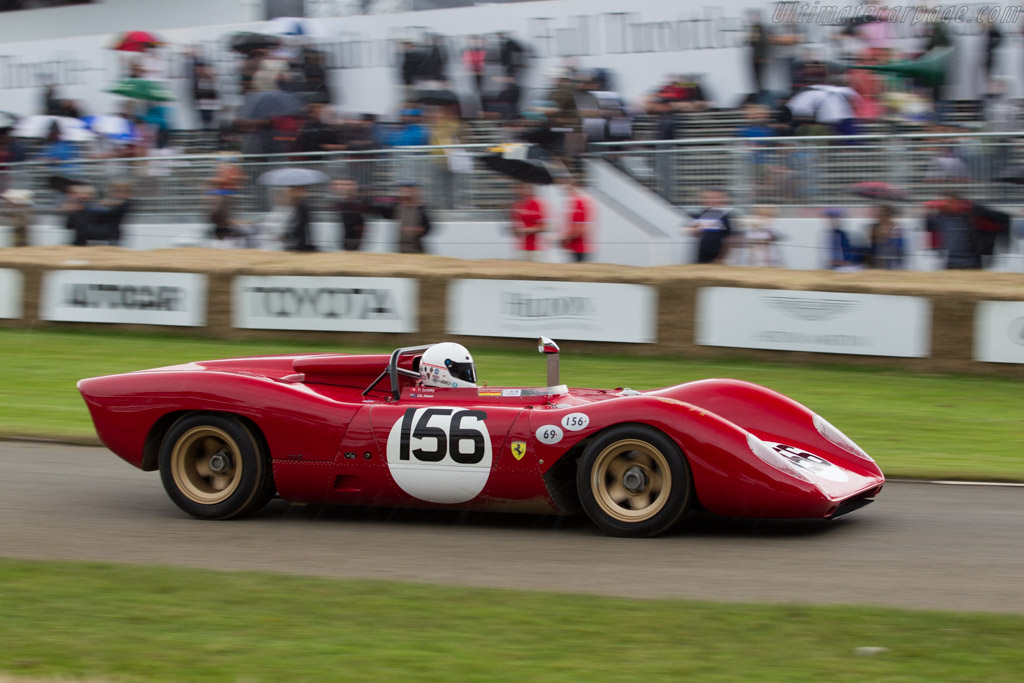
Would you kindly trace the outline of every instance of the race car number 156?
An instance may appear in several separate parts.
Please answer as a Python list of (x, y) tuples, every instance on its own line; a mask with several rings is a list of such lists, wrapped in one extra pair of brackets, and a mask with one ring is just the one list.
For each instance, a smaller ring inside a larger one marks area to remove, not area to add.
[[(403, 416), (400, 429), (399, 461), (408, 461), (411, 457), (422, 462), (433, 463), (440, 462), (448, 455), (456, 464), (475, 465), (481, 463), (487, 450), (487, 434), (483, 422), (487, 416), (484, 411), (447, 408), (428, 408), (424, 409), (408, 408)], [(412, 446), (415, 438), (416, 446)]]
[(492, 446), (486, 420), (487, 414), (483, 411), (451, 407), (407, 408), (392, 425), (387, 439), (387, 464), (392, 478), (403, 491), (417, 499), (446, 504), (461, 503), (473, 499), (484, 489), (489, 477), (493, 461)]

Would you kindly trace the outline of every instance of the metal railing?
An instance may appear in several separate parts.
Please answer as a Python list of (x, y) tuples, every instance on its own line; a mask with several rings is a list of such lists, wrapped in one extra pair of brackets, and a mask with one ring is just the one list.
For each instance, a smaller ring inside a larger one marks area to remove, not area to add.
[[(53, 189), (54, 179), (102, 188), (114, 183), (129, 183), (135, 214), (154, 214), (164, 216), (194, 215), (203, 212), (203, 201), (210, 193), (219, 166), (234, 163), (241, 171), (242, 181), (236, 191), (234, 206), (241, 213), (258, 213), (270, 210), (279, 197), (274, 189), (260, 184), (259, 179), (264, 173), (281, 168), (307, 168), (322, 171), (332, 180), (356, 180), (365, 198), (372, 199), (391, 195), (400, 183), (415, 182), (423, 188), (424, 197), (433, 208), (471, 211), (476, 210), (507, 209), (514, 191), (508, 180), (484, 167), (480, 160), (490, 145), (459, 145), (444, 147), (432, 146), (383, 149), (364, 152), (341, 152), (267, 155), (199, 154), (137, 158), (80, 159), (63, 162), (32, 161), (0, 166), (0, 191), (8, 187), (34, 190), (39, 211), (55, 210), (61, 202), (61, 194)], [(332, 195), (328, 186), (312, 187), (310, 203), (314, 212), (330, 209)]]
[[(755, 138), (717, 138), (593, 144), (587, 154), (591, 159), (608, 161), (676, 205), (696, 205), (702, 188), (720, 187), (729, 191), (732, 205), (742, 207), (765, 204), (796, 206), (857, 205), (871, 201), (851, 194), (850, 185), (865, 181), (884, 181), (905, 191), (912, 202), (930, 200), (952, 190), (967, 199), (1002, 204), (1024, 204), (1024, 190), (995, 180), (1024, 164), (1024, 133), (976, 133), (954, 135), (924, 134)], [(39, 211), (56, 210), (61, 196), (50, 187), (53, 176), (65, 176), (77, 182), (102, 187), (119, 180), (131, 184), (135, 215), (150, 214), (162, 217), (202, 216), (218, 165), (237, 162), (243, 177), (234, 206), (242, 213), (264, 213), (275, 203), (275, 192), (257, 182), (262, 173), (282, 167), (301, 167), (321, 170), (332, 179), (355, 179), (368, 199), (390, 195), (399, 183), (410, 180), (421, 184), (427, 204), (436, 209), (474, 211), (505, 210), (514, 199), (514, 183), (486, 168), (480, 160), (491, 148), (487, 144), (441, 147), (409, 147), (369, 151), (243, 156), (200, 154), (123, 159), (84, 159), (57, 163), (34, 161), (0, 166), (0, 190), (11, 187), (35, 190)], [(329, 187), (317, 186), (311, 194), (312, 209), (325, 212), (332, 205)]]
[(1024, 203), (1024, 192), (1017, 186), (1000, 183), (995, 180), (1024, 165), (1024, 133), (917, 134), (750, 138), (717, 138), (592, 144), (590, 157), (605, 159), (678, 206), (698, 204), (701, 190), (711, 187), (726, 189), (734, 206), (769, 204), (800, 206), (854, 205), (872, 201), (852, 194), (851, 185), (867, 181), (883, 181), (905, 191), (910, 202), (931, 200), (949, 192), (977, 201), (1001, 203)]

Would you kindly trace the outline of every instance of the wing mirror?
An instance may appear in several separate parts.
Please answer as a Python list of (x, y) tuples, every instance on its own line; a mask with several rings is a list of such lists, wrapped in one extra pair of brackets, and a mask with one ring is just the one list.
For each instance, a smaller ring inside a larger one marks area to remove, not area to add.
[(559, 377), (559, 347), (554, 341), (547, 337), (541, 336), (538, 340), (538, 352), (547, 356), (547, 386), (552, 387), (560, 384)]

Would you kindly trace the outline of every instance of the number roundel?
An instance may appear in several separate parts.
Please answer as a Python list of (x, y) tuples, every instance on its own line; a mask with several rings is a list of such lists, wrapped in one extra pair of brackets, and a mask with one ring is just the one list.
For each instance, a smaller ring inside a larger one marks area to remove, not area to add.
[(845, 471), (822, 457), (808, 452), (795, 446), (771, 442), (765, 442), (780, 455), (788, 460), (794, 465), (816, 476), (835, 482), (845, 482), (849, 480)]
[(543, 425), (536, 430), (535, 435), (536, 439), (542, 443), (550, 445), (559, 443), (563, 437), (563, 430), (559, 427), (555, 425)]
[(488, 480), (493, 460), (491, 440), (485, 421), (487, 416), (484, 411), (447, 407), (427, 407), (423, 408), (408, 408), (390, 430), (387, 443), (387, 463), (393, 479), (400, 488), (413, 497), (433, 503), (450, 504), (467, 502), (480, 494)]
[(561, 420), (561, 424), (564, 429), (571, 431), (579, 431), (587, 428), (589, 424), (589, 417), (587, 414), (579, 412), (566, 414)]

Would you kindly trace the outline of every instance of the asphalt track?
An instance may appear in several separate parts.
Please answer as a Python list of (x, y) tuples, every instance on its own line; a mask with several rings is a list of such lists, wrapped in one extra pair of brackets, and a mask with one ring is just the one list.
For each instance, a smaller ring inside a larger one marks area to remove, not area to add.
[(254, 518), (224, 522), (203, 522), (186, 517), (167, 499), (156, 473), (139, 472), (104, 449), (21, 442), (0, 442), (0, 556), (30, 559), (60, 559), (269, 571), (332, 577), (390, 579), (481, 586), (558, 590), (641, 598), (680, 597), (712, 600), (814, 603), (860, 603), (922, 608), (1024, 613), (1024, 488), (889, 482), (875, 504), (832, 522), (734, 522), (703, 515), (690, 517), (676, 532), (658, 539), (619, 539), (603, 536), (585, 520), (490, 514), (300, 507), (275, 501)]

